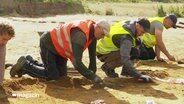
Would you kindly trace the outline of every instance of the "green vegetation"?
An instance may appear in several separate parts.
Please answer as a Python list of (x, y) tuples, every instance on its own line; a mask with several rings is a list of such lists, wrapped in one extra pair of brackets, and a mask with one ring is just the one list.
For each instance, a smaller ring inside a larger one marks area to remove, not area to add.
[(184, 6), (181, 7), (177, 6), (173, 6), (169, 7), (169, 13), (173, 13), (177, 15), (179, 17), (184, 17)]
[(153, 0), (151, 1), (156, 1), (166, 3), (170, 3), (179, 2), (177, 3), (181, 2), (184, 2), (183, 0)]
[(112, 9), (111, 8), (107, 8), (105, 14), (106, 15), (114, 15), (114, 13)]
[(161, 17), (166, 15), (166, 13), (163, 7), (163, 5), (161, 5), (158, 7), (157, 14), (157, 15)]
[[(55, 14), (53, 15), (60, 14), (72, 14), (85, 13), (101, 15), (107, 15), (126, 16), (141, 16), (139, 17), (146, 16), (150, 17), (157, 16), (165, 16), (165, 15), (170, 13), (174, 13), (179, 17), (184, 17), (184, 4), (178, 2), (182, 2), (184, 2), (184, 0), (13, 0), (8, 3), (8, 0), (7, 1), (7, 3), (1, 3), (0, 5), (3, 9), (0, 12), (1, 14), (6, 13), (12, 13), (12, 11), (13, 11), (21, 15), (34, 15)], [(15, 5), (6, 5), (10, 3)], [(161, 2), (166, 2), (168, 3), (159, 3)], [(152, 3), (154, 2), (159, 2), (157, 3)], [(177, 2), (177, 3), (174, 3), (173, 2)]]
[(76, 2), (74, 3), (78, 2), (79, 3), (87, 1), (88, 2), (130, 2), (134, 3), (147, 2), (152, 2), (152, 1), (156, 2), (171, 3), (178, 2), (179, 3), (184, 2), (183, 0), (16, 0), (18, 1), (27, 2), (31, 1), (32, 2), (52, 2), (50, 3), (60, 2), (71, 3)]
[(77, 4), (75, 3), (80, 4), (81, 4), (81, 1), (79, 0), (16, 0), (19, 2), (31, 2), (38, 3), (36, 2), (49, 3), (62, 3), (73, 4)]
[[(184, 5), (183, 6), (177, 6), (177, 5), (173, 6), (172, 5), (167, 8), (166, 8), (166, 10), (163, 7), (161, 4), (158, 8), (157, 14), (158, 16), (165, 16), (166, 14), (173, 13), (176, 14), (178, 17), (184, 17)], [(167, 10), (167, 11), (166, 11)]]
[(184, 2), (184, 0), (84, 0), (82, 1), (96, 2), (130, 2), (134, 3), (147, 2), (156, 2), (169, 3), (174, 3), (175, 2), (180, 3)]

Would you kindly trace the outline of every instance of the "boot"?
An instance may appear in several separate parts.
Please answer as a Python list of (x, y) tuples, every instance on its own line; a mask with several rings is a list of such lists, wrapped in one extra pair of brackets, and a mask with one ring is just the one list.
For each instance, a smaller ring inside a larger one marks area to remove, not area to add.
[(42, 78), (47, 79), (47, 74), (46, 76), (47, 71), (44, 67), (36, 65), (30, 62), (29, 62), (24, 66), (23, 71), (22, 73), (25, 74), (27, 74), (33, 77)]
[(129, 77), (127, 76), (129, 76), (128, 72), (124, 69), (122, 69), (121, 74), (123, 76)]
[(114, 69), (109, 68), (106, 64), (103, 64), (101, 67), (101, 68), (105, 73), (108, 77), (115, 78), (119, 77), (120, 76), (116, 73), (115, 73)]
[(123, 67), (120, 75), (128, 77), (130, 76), (127, 70), (128, 69), (126, 69)]
[(27, 62), (26, 58), (23, 56), (22, 56), (16, 61), (18, 62), (14, 65), (13, 66), (10, 70), (10, 73), (11, 77), (15, 77), (15, 75), (18, 75), (20, 77), (23, 75), (20, 73), (20, 69), (21, 71), (22, 69)]
[(40, 63), (36, 60), (34, 60), (32, 56), (28, 55), (27, 54), (26, 58), (29, 62), (30, 60), (30, 63), (34, 63), (32, 64), (39, 66), (44, 66), (44, 65)]

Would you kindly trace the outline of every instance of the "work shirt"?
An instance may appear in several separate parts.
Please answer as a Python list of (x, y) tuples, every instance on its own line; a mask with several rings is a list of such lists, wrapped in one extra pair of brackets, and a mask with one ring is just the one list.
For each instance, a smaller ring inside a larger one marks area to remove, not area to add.
[(155, 30), (158, 29), (162, 31), (163, 31), (164, 27), (163, 29), (163, 24), (158, 21), (155, 21), (151, 23), (150, 28), (150, 32), (149, 33), (154, 35), (155, 34)]
[[(90, 44), (88, 48), (89, 54), (89, 58), (90, 64), (89, 62), (89, 67), (86, 67), (82, 61), (82, 58), (86, 41), (86, 37), (84, 33), (78, 28), (77, 27), (72, 29), (71, 32), (71, 37), (72, 49), (74, 57), (74, 61), (73, 64), (76, 70), (78, 70), (78, 72), (87, 78), (93, 80), (95, 76), (96, 68), (96, 40), (94, 36), (94, 26), (91, 26), (89, 35), (90, 33), (89, 39), (91, 39), (93, 40), (91, 44)], [(56, 51), (56, 49), (55, 49), (51, 40), (51, 38), (50, 34), (46, 35), (45, 35), (41, 37), (40, 41), (41, 41), (46, 44), (46, 48), (48, 48), (48, 50), (58, 55), (59, 55)]]
[(142, 38), (143, 42), (144, 45), (148, 48), (152, 48), (157, 44), (156, 41), (156, 36), (155, 35), (156, 29), (158, 29), (162, 31), (163, 31), (164, 27), (161, 21), (155, 20), (154, 20), (151, 22), (150, 29), (149, 33), (145, 33)]
[[(116, 47), (120, 48), (121, 61), (124, 68), (125, 69), (127, 70), (130, 75), (136, 77), (140, 77), (141, 74), (136, 70), (131, 60), (130, 59), (131, 47), (132, 49), (133, 43), (133, 38), (129, 35), (119, 35), (121, 37), (118, 37), (118, 34), (116, 36), (115, 34), (112, 38), (113, 43), (117, 46)], [(135, 38), (137, 42), (136, 43), (137, 46), (139, 46), (139, 40), (137, 40), (135, 34), (136, 34), (135, 23), (137, 22), (132, 22), (128, 21), (130, 22), (126, 22), (123, 26), (126, 30), (130, 32)]]

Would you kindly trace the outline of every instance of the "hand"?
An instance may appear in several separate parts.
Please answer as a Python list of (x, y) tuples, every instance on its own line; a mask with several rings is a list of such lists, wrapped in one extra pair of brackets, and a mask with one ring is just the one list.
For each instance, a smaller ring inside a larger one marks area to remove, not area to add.
[(103, 81), (99, 76), (95, 75), (94, 79), (91, 81), (95, 84), (97, 84), (102, 85), (103, 83)]
[(157, 58), (157, 61), (161, 62), (165, 62), (166, 61), (162, 58)]
[(169, 55), (168, 58), (170, 61), (176, 61), (175, 57), (171, 55)]
[(141, 75), (138, 80), (140, 80), (146, 82), (151, 82), (152, 80), (152, 78), (150, 76), (146, 75)]

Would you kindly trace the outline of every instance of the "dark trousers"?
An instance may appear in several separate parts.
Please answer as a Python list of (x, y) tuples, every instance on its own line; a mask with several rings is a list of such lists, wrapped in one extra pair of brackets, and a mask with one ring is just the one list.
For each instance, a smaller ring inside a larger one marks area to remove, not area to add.
[(41, 50), (40, 54), (44, 65), (42, 66), (35, 65), (34, 63), (30, 63), (26, 65), (24, 69), (24, 73), (34, 77), (43, 78), (47, 79), (48, 80), (56, 80), (61, 76), (63, 76), (67, 74), (67, 59), (64, 58), (59, 55), (52, 52), (48, 50), (42, 42), (40, 42), (40, 48)]
[(156, 55), (153, 48), (148, 48), (144, 45), (141, 45), (140, 48), (140, 54), (139, 59), (144, 60), (151, 60), (149, 59), (153, 60), (156, 56)]

